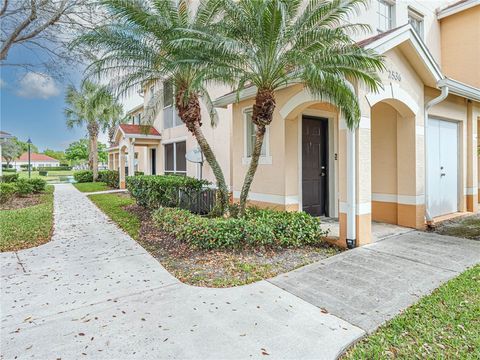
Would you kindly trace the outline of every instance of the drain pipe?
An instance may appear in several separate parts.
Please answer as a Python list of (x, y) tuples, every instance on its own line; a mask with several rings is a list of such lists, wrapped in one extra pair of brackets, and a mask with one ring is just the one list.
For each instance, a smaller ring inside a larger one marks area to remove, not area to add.
[(446, 99), (449, 93), (449, 89), (447, 85), (441, 85), (441, 94), (437, 97), (431, 100), (425, 105), (424, 116), (424, 156), (425, 160), (424, 169), (424, 178), (425, 200), (425, 218), (426, 222), (429, 227), (433, 225), (433, 220), (430, 214), (429, 209), (428, 181), (428, 113), (431, 108)]
[(355, 155), (356, 151), (355, 134), (355, 129), (351, 129), (347, 128), (347, 202), (347, 229), (346, 244), (348, 249), (352, 249), (356, 247), (356, 173), (356, 168)]

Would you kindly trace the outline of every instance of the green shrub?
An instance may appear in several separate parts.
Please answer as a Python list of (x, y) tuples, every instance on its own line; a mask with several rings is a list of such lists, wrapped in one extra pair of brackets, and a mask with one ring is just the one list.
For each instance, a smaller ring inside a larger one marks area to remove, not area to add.
[(118, 171), (110, 170), (101, 170), (103, 171), (99, 171), (99, 181), (104, 182), (110, 187), (114, 188), (118, 188), (119, 186), (119, 175)]
[(23, 178), (19, 178), (15, 183), (16, 194), (20, 196), (24, 196), (32, 194), (34, 191), (34, 187), (32, 183), (27, 179)]
[(139, 176), (144, 175), (144, 172), (142, 171), (135, 171), (134, 174), (134, 176)]
[(307, 245), (317, 245), (322, 243), (322, 239), (327, 233), (321, 229), (319, 219), (302, 212), (287, 212), (264, 209), (248, 209), (246, 216), (242, 218), (225, 218), (219, 217), (211, 218), (199, 216), (178, 208), (160, 208), (154, 212), (154, 220), (160, 228), (192, 246), (203, 249), (255, 247), (261, 246), (270, 247), (295, 247)]
[(77, 171), (73, 173), (74, 179), (75, 181), (80, 183), (91, 182), (93, 181), (93, 172), (90, 170), (80, 170), (82, 171)]
[(32, 178), (27, 181), (32, 185), (34, 194), (35, 193), (38, 193), (44, 191), (46, 187), (46, 183), (47, 184), (45, 180), (40, 178)]
[(2, 204), (6, 202), (11, 199), (14, 195), (16, 191), (16, 188), (14, 183), (0, 183), (0, 204)]
[(68, 171), (72, 169), (72, 167), (67, 165), (65, 166), (53, 166), (37, 167), (38, 171)]
[(15, 173), (11, 173), (7, 174), (3, 174), (1, 178), (1, 182), (6, 183), (10, 183), (17, 182), (19, 178), (19, 174)]
[(8, 173), (16, 173), (17, 170), (14, 168), (3, 168), (2, 171)]
[(127, 189), (139, 205), (152, 209), (156, 209), (160, 207), (177, 207), (180, 202), (180, 194), (187, 194), (201, 190), (203, 186), (210, 184), (206, 181), (184, 176), (168, 175), (155, 176), (153, 175), (140, 175), (142, 176), (126, 177), (126, 183)]
[(39, 171), (39, 176), (48, 176), (48, 172), (46, 171)]

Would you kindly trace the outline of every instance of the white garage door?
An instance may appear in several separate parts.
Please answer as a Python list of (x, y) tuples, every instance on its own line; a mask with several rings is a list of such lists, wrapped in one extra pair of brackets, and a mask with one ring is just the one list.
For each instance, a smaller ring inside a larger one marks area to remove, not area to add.
[(429, 198), (430, 212), (431, 216), (438, 216), (456, 212), (458, 209), (458, 123), (434, 119), (429, 119), (428, 134), (428, 164)]

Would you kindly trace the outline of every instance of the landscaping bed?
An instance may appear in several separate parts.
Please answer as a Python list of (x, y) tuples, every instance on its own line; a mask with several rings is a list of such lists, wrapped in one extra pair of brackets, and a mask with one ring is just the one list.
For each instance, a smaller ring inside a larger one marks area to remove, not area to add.
[(477, 265), (451, 280), (437, 289), (430, 295), (423, 298), (416, 304), (407, 309), (400, 315), (388, 322), (371, 335), (362, 340), (347, 352), (341, 359), (480, 359), (480, 265)]
[[(135, 200), (127, 194), (107, 194), (89, 195), (90, 199), (116, 223), (143, 246), (148, 251), (161, 262), (164, 267), (180, 280), (191, 285), (214, 287), (228, 287), (246, 284), (277, 275), (325, 258), (337, 254), (340, 250), (329, 246), (320, 240), (308, 245), (303, 243), (296, 246), (280, 246), (272, 244), (264, 246), (259, 243), (263, 237), (257, 239), (249, 245), (244, 243), (233, 244), (228, 241), (212, 247), (212, 242), (207, 241), (195, 244), (188, 237), (176, 236), (171, 231), (166, 231), (158, 221), (161, 211), (151, 211), (144, 207), (137, 205)], [(203, 232), (214, 222), (217, 230), (219, 222), (224, 225), (229, 220), (219, 219), (211, 219), (191, 214), (196, 227), (193, 230)], [(174, 217), (167, 220), (172, 222), (177, 214), (185, 215), (184, 210), (163, 208)], [(226, 238), (218, 231), (211, 236), (222, 239)], [(239, 224), (235, 223), (236, 228), (243, 229)]]
[(47, 186), (44, 191), (36, 194), (31, 194), (20, 197), (15, 196), (9, 199), (1, 205), (0, 218), (0, 252), (10, 251), (14, 251), (31, 247), (37, 246), (49, 241), (53, 228), (53, 186)]
[(439, 234), (465, 238), (475, 240), (480, 240), (480, 214), (473, 214), (475, 215), (465, 216), (445, 221), (441, 223), (436, 227), (434, 231)]

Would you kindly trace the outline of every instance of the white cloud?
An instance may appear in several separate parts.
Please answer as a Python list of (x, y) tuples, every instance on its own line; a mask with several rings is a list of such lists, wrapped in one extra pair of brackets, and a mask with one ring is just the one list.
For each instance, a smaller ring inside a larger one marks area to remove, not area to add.
[(19, 87), (16, 93), (19, 96), (27, 98), (36, 98), (47, 99), (56, 96), (60, 94), (60, 90), (57, 86), (53, 78), (44, 74), (39, 73), (29, 72), (19, 81)]

